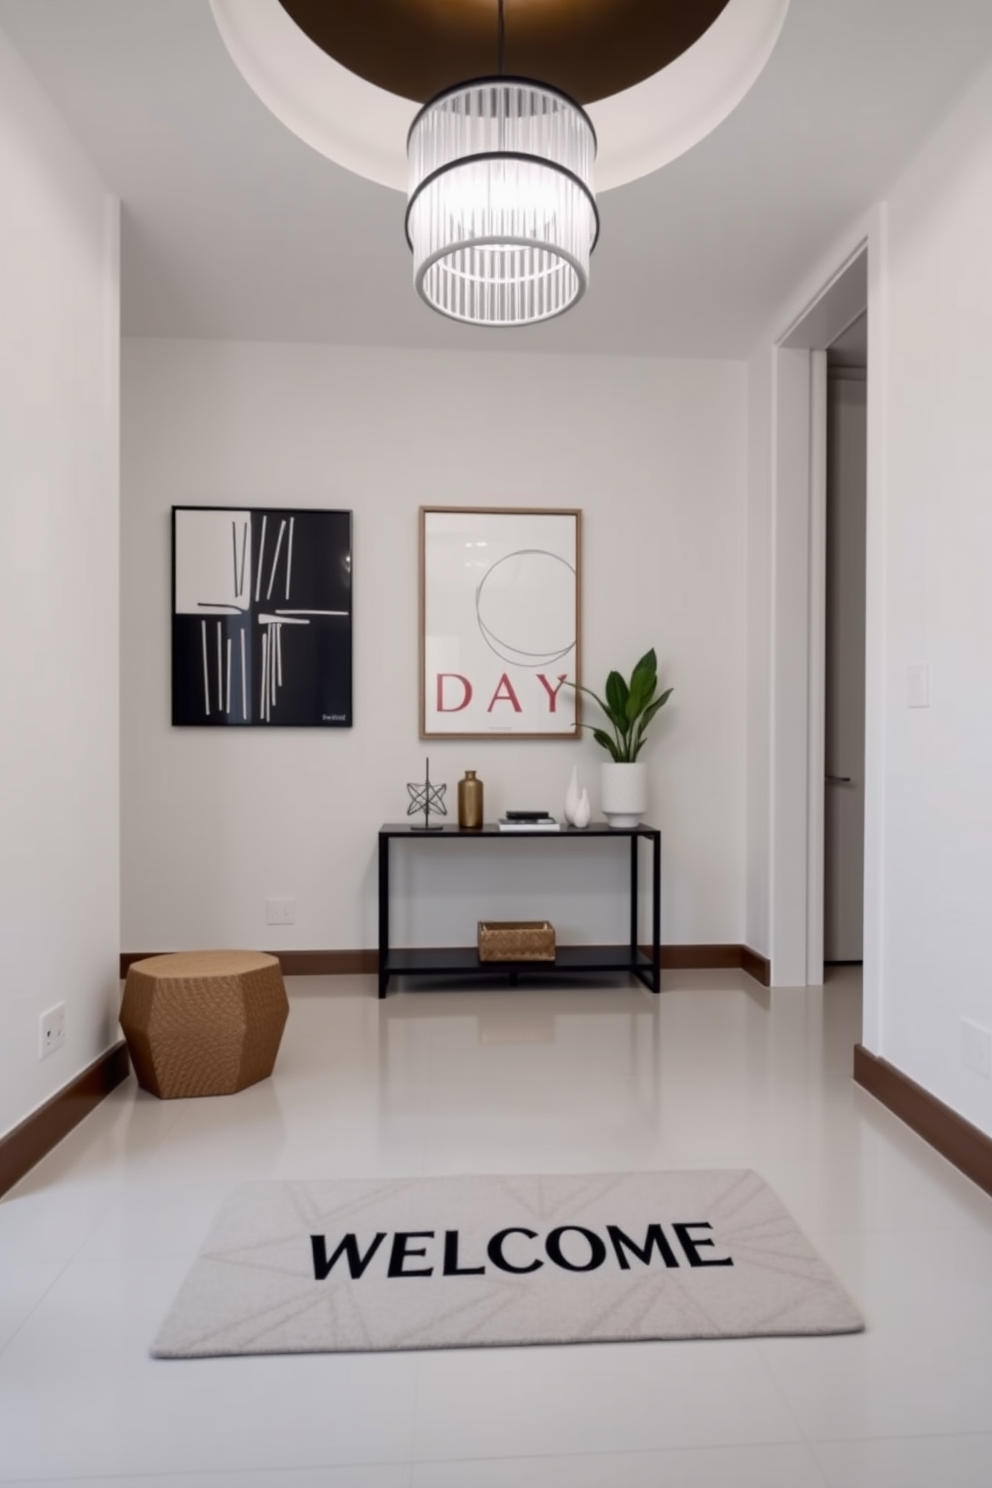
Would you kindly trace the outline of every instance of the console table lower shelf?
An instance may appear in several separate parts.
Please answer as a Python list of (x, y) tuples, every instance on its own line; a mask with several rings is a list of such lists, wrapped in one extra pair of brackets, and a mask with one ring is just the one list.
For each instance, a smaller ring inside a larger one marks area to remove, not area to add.
[(379, 968), (381, 996), (390, 977), (398, 975), (438, 976), (470, 973), (473, 978), (509, 979), (511, 985), (517, 985), (521, 977), (559, 977), (582, 973), (627, 972), (639, 978), (651, 991), (658, 991), (657, 976), (652, 957), (642, 952), (633, 955), (627, 945), (601, 946), (557, 945), (555, 961), (481, 961), (476, 947), (390, 949)]

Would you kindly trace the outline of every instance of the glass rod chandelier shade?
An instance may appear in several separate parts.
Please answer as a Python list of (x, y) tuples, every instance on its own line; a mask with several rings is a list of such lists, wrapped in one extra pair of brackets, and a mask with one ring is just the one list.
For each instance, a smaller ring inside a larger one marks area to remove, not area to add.
[(591, 182), (597, 137), (587, 114), (572, 99), (552, 87), (525, 79), (500, 76), (460, 84), (438, 95), (419, 112), (407, 137), (410, 180), (406, 230), (414, 261), (414, 282), (418, 293), (432, 308), (456, 320), (487, 326), (519, 326), (550, 319), (576, 304), (588, 286), (590, 257), (600, 226)]

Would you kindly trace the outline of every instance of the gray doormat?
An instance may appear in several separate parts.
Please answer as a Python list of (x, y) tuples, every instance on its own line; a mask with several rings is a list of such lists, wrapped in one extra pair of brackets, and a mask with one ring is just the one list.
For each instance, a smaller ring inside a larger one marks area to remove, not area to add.
[(152, 1348), (162, 1358), (252, 1354), (845, 1333), (865, 1326), (855, 1307), (764, 1181), (751, 1171), (689, 1171), (619, 1174), (247, 1183), (229, 1195)]

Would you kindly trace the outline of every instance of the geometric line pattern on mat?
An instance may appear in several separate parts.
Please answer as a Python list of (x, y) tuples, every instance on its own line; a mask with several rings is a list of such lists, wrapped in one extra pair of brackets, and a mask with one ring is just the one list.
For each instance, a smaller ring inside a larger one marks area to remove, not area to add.
[[(846, 1293), (763, 1179), (748, 1170), (680, 1170), (637, 1173), (455, 1177), (246, 1183), (230, 1193), (153, 1346), (154, 1355), (171, 1358), (254, 1354), (844, 1333), (862, 1330), (864, 1321)], [(313, 1236), (327, 1259), (339, 1255), (323, 1279), (318, 1279)], [(447, 1254), (445, 1236), (454, 1234), (455, 1250)]]

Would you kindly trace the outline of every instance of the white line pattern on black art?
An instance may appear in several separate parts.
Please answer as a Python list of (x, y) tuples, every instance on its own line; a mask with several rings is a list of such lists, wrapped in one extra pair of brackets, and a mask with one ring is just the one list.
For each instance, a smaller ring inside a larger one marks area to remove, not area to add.
[[(351, 726), (351, 609), (332, 601), (351, 598), (351, 514), (346, 512), (229, 512), (223, 507), (174, 508), (173, 629), (173, 723), (273, 723)], [(198, 637), (187, 617), (203, 616)], [(272, 599), (286, 606), (259, 613)], [(207, 633), (206, 617), (217, 625), (212, 639)], [(269, 516), (275, 526), (269, 543)], [(292, 626), (283, 643), (283, 626)], [(240, 665), (240, 682), (232, 673)]]

